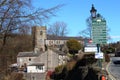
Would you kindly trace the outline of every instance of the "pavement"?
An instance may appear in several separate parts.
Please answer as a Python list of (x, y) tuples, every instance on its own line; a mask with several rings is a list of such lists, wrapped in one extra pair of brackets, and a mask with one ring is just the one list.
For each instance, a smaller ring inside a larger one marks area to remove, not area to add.
[(109, 71), (109, 67), (111, 62), (106, 63), (105, 61), (104, 65), (104, 69), (105, 68), (108, 74), (107, 76), (108, 80), (116, 80), (115, 77), (110, 73), (112, 73), (110, 69)]

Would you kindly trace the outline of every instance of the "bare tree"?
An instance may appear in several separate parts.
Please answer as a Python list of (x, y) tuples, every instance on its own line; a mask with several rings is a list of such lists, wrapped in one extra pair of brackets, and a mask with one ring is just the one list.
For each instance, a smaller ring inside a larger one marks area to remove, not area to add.
[(40, 8), (36, 10), (33, 9), (31, 2), (31, 0), (0, 0), (0, 39), (2, 39), (2, 45), (5, 45), (7, 37), (8, 37), (8, 34), (16, 32), (20, 29), (22, 29), (24, 26), (21, 25), (31, 25), (31, 26), (36, 24), (40, 24), (39, 25), (44, 21), (48, 19), (52, 16), (56, 16), (55, 14), (56, 10), (60, 8), (63, 5), (58, 5), (54, 7), (47, 9)]
[(88, 37), (86, 38), (91, 38), (91, 28), (92, 24), (91, 26), (92, 22), (92, 18), (90, 17), (89, 16), (86, 20), (87, 28), (79, 32), (80, 35), (85, 38)]
[(54, 23), (52, 23), (54, 24), (50, 26), (47, 32), (48, 32), (49, 35), (60, 36), (66, 36), (67, 32), (68, 34), (67, 29), (67, 24), (64, 22), (58, 21)]
[(18, 29), (18, 33), (21, 34), (26, 35), (27, 33), (27, 35), (31, 33), (30, 30), (31, 30), (31, 26), (26, 24), (25, 24), (21, 25), (22, 26)]

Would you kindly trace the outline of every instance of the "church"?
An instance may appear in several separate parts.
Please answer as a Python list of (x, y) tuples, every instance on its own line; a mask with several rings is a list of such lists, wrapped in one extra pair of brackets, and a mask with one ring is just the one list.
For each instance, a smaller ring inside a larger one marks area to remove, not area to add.
[(33, 44), (34, 48), (33, 51), (29, 52), (19, 52), (17, 56), (17, 63), (19, 66), (20, 67), (25, 67), (26, 70), (29, 74), (30, 72), (37, 73), (44, 72), (50, 70), (54, 70), (54, 69), (56, 66), (64, 64), (67, 60), (68, 59), (67, 54), (65, 51), (66, 50), (68, 50), (65, 44), (66, 44), (66, 42), (70, 39), (75, 39), (79, 41), (81, 43), (83, 43), (83, 39), (80, 37), (66, 37), (56, 36), (48, 35), (47, 32), (47, 28), (44, 26), (38, 27), (40, 26), (35, 26), (33, 27), (32, 28), (32, 34)]
[(81, 44), (83, 42), (83, 38), (81, 37), (70, 37), (56, 36), (51, 35), (47, 34), (47, 30), (45, 26), (39, 27), (38, 27), (34, 26), (36, 27), (32, 27), (32, 35), (33, 39), (32, 37), (33, 41), (33, 45), (35, 50), (41, 51), (45, 51), (45, 47), (56, 47), (54, 48), (58, 47), (59, 49), (59, 47), (64, 45), (69, 39), (74, 39), (78, 40)]

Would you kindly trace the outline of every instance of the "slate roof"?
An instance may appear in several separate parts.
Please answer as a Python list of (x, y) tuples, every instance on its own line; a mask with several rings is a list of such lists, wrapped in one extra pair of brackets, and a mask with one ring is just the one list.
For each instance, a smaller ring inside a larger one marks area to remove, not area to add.
[(67, 54), (62, 51), (57, 50), (53, 49), (52, 50), (59, 55), (65, 55)]
[(45, 63), (36, 62), (34, 63), (29, 64), (29, 66), (39, 66), (39, 65), (43, 66), (44, 64)]
[(83, 40), (83, 38), (81, 37), (65, 37), (59, 36), (47, 35), (47, 40), (65, 40), (74, 39), (79, 40)]
[(17, 56), (18, 57), (36, 57), (40, 55), (38, 53), (30, 52), (19, 52)]

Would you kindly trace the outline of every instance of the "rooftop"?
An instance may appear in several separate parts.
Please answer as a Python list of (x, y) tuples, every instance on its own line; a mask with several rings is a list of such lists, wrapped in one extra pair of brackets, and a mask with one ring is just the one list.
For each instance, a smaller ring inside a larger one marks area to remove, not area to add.
[(17, 56), (18, 57), (37, 57), (39, 54), (38, 53), (30, 52), (19, 52)]
[(74, 39), (79, 40), (83, 40), (83, 38), (81, 37), (73, 37), (61, 36), (57, 36), (51, 35), (47, 35), (47, 40), (65, 40)]

